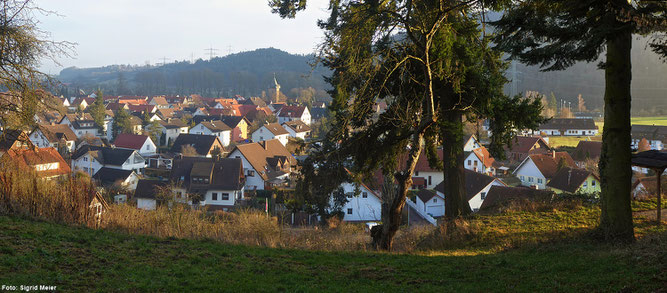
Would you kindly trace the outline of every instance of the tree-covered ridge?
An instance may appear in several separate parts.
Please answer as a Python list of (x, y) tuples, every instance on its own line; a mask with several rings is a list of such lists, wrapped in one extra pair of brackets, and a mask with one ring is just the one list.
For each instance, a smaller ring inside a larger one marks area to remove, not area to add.
[(313, 67), (314, 55), (295, 55), (273, 48), (266, 48), (205, 60), (199, 59), (193, 63), (186, 61), (179, 61), (159, 66), (144, 66), (116, 65), (94, 68), (80, 68), (72, 67), (63, 69), (57, 78), (68, 86), (60, 89), (64, 95), (74, 95), (80, 88), (87, 92), (100, 87), (106, 94), (125, 95), (133, 94), (140, 95), (167, 94), (200, 94), (210, 96), (226, 96), (238, 94), (246, 96), (256, 96), (269, 95), (268, 90), (274, 88), (274, 73), (284, 92), (287, 96), (292, 89), (311, 87), (322, 92), (328, 88), (322, 76), (328, 74), (328, 70), (320, 66)]

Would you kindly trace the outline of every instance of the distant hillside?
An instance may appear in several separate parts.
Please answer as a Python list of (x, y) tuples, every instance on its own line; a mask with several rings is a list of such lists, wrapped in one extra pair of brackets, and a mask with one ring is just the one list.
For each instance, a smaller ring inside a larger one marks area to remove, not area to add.
[(263, 91), (268, 95), (268, 90), (274, 88), (274, 73), (281, 88), (281, 92), (289, 96), (293, 89), (313, 87), (321, 97), (328, 86), (322, 77), (330, 72), (321, 66), (313, 68), (311, 65), (315, 60), (313, 55), (296, 55), (272, 48), (266, 48), (205, 60), (198, 60), (193, 63), (183, 61), (159, 66), (142, 66), (114, 65), (96, 68), (81, 68), (71, 67), (62, 70), (57, 78), (68, 86), (62, 89), (65, 95), (77, 94), (79, 88), (87, 92), (100, 87), (108, 94), (125, 95), (133, 94), (142, 95), (167, 94), (200, 94), (206, 96), (228, 96), (238, 94), (246, 96), (261, 96)]

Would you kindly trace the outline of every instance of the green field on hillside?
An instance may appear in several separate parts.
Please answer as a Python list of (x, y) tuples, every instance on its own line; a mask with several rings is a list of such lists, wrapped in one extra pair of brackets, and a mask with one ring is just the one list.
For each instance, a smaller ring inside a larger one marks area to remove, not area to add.
[(636, 125), (634, 124), (641, 125), (656, 125), (667, 126), (667, 116), (663, 116), (659, 117), (632, 117), (631, 120), (631, 124)]
[[(370, 252), (329, 252), (226, 245), (208, 240), (188, 240), (130, 235), (114, 232), (32, 221), (0, 215), (0, 285), (56, 285), (58, 291), (263, 291), (377, 292), (410, 291), (447, 292), (455, 291), (490, 292), (520, 291), (525, 292), (561, 291), (570, 292), (601, 292), (622, 291), (643, 292), (660, 290), (667, 280), (665, 264), (667, 238), (664, 228), (628, 246), (603, 245), (592, 240), (564, 238), (534, 245), (514, 244), (520, 247), (492, 253), (479, 253), (475, 250), (457, 249), (455, 253), (394, 254)], [(567, 225), (572, 219), (561, 213), (560, 217), (552, 217), (553, 225)], [(535, 224), (521, 217), (514, 217), (515, 226)]]

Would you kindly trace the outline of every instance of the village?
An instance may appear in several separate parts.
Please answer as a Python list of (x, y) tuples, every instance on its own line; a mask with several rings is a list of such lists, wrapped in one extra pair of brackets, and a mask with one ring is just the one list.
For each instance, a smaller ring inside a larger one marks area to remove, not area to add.
[[(75, 97), (52, 97), (66, 113), (54, 110), (38, 113), (34, 118), (37, 126), (33, 129), (3, 129), (0, 144), (0, 159), (3, 164), (16, 164), (35, 172), (40, 178), (57, 181), (72, 176), (90, 177), (101, 195), (94, 197), (104, 208), (111, 204), (127, 204), (143, 210), (153, 210), (162, 205), (183, 204), (198, 210), (229, 212), (250, 208), (281, 217), (282, 223), (293, 225), (317, 225), (320, 215), (307, 213), (305, 205), (298, 209), (286, 207), (285, 203), (293, 196), (296, 178), (311, 149), (322, 137), (313, 137), (313, 128), (322, 128), (329, 115), (326, 102), (314, 102), (311, 106), (267, 101), (257, 97), (205, 98), (198, 95), (184, 96), (98, 96), (94, 93)], [(505, 160), (498, 160), (491, 156), (480, 136), (488, 139), (491, 133), (483, 120), (476, 123), (475, 132), (464, 137), (465, 195), (472, 211), (491, 210), (514, 200), (538, 200), (553, 198), (563, 194), (575, 194), (596, 201), (601, 190), (597, 164), (601, 151), (601, 130), (589, 114), (579, 113), (584, 117), (550, 119), (536, 130), (521, 131), (505, 149)], [(410, 195), (406, 202), (404, 223), (434, 225), (445, 215), (445, 193), (443, 172), (430, 166), (423, 152), (414, 170)], [(341, 185), (348, 200), (339, 207), (342, 221), (373, 225), (382, 221), (382, 175), (378, 169), (375, 176), (362, 182), (350, 181)], [(667, 126), (632, 125), (632, 147), (635, 151), (662, 150), (667, 139)], [(657, 182), (649, 169), (634, 166), (633, 199), (645, 199), (657, 193)], [(91, 114), (94, 103), (104, 103), (104, 124), (97, 123)], [(552, 146), (548, 143), (563, 137), (576, 140), (576, 147)], [(114, 121), (121, 111), (130, 126), (114, 132)], [(373, 109), (380, 115), (386, 108), (386, 103), (380, 101)], [(166, 187), (172, 194), (163, 193)], [(277, 93), (281, 90), (276, 80)], [(442, 159), (442, 148), (437, 153)]]

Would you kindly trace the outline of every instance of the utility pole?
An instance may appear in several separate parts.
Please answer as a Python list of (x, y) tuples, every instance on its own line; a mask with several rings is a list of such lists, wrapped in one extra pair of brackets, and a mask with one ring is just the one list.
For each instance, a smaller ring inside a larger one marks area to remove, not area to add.
[(227, 55), (230, 55), (232, 51), (232, 48), (234, 48), (230, 45), (228, 45), (227, 48)]
[(214, 57), (216, 52), (219, 51), (218, 49), (214, 48), (211, 46), (210, 48), (206, 49), (203, 50), (208, 51), (208, 52), (210, 59), (208, 60), (212, 60)]
[(163, 63), (158, 63), (161, 65), (165, 65), (167, 64), (166, 61), (171, 59), (164, 57), (161, 58), (158, 59), (163, 61), (161, 62)]

